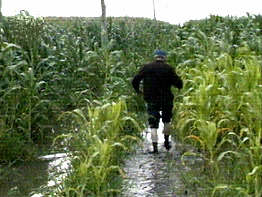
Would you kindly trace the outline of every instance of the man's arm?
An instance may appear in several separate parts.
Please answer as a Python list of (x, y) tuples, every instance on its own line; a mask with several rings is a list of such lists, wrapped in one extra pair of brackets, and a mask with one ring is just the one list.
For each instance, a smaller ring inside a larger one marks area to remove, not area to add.
[(141, 93), (142, 93), (139, 89), (139, 87), (140, 83), (144, 76), (144, 72), (143, 69), (133, 78), (132, 83), (132, 85), (135, 90), (138, 94)]
[(172, 85), (173, 85), (179, 89), (182, 89), (183, 87), (183, 82), (179, 76), (178, 76), (174, 70), (173, 70), (172, 74), (173, 72), (172, 77)]

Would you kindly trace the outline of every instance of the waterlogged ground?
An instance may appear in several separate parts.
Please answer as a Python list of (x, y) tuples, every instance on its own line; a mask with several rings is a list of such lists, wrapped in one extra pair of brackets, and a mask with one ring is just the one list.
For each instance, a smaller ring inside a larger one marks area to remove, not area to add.
[(69, 166), (69, 161), (64, 153), (48, 155), (39, 158), (39, 161), (30, 162), (19, 165), (1, 168), (3, 169), (2, 173), (0, 177), (2, 177), (0, 181), (0, 197), (40, 197), (45, 196), (40, 192), (45, 191), (46, 187), (50, 188), (54, 187), (59, 184), (65, 174), (65, 173)]
[[(122, 191), (122, 196), (125, 197), (180, 197), (187, 196), (194, 197), (198, 196), (197, 188), (188, 185), (188, 180), (185, 179), (189, 178), (185, 176), (186, 172), (190, 170), (189, 168), (182, 164), (181, 159), (182, 153), (191, 149), (182, 145), (172, 140), (172, 148), (168, 153), (163, 146), (164, 138), (162, 133), (163, 125), (161, 122), (158, 130), (159, 142), (158, 146), (159, 150), (159, 154), (149, 154), (148, 151), (152, 149), (150, 134), (146, 129), (143, 133), (144, 141), (137, 148), (136, 152), (132, 155), (126, 160), (124, 169), (126, 173), (126, 177)], [(197, 158), (184, 158), (188, 165), (197, 167), (202, 162)]]
[[(199, 194), (200, 189), (187, 183), (192, 182), (192, 177), (188, 176), (188, 172), (193, 169), (198, 171), (202, 165), (202, 160), (195, 157), (185, 157), (183, 161), (188, 164), (186, 166), (182, 164), (181, 157), (184, 152), (190, 150), (190, 148), (173, 141), (172, 142), (172, 147), (170, 151), (166, 151), (163, 145), (164, 140), (162, 132), (163, 126), (162, 121), (158, 130), (159, 142), (159, 154), (151, 154), (147, 153), (152, 149), (150, 134), (146, 129), (143, 133), (144, 141), (136, 147), (136, 152), (126, 159), (124, 169), (126, 176), (123, 183), (121, 197), (191, 197), (204, 196)], [(1, 177), (0, 182), (0, 197), (43, 197), (46, 190), (55, 190), (57, 185), (61, 182), (63, 177), (66, 176), (66, 172), (70, 166), (70, 162), (66, 154), (61, 153), (59, 154), (47, 155), (39, 158), (39, 161), (30, 163), (23, 163), (22, 165), (0, 168)]]

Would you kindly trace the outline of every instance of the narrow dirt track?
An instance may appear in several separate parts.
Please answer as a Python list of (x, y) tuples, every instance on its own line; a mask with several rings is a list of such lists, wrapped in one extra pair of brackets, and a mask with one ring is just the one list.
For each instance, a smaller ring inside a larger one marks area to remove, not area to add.
[(185, 187), (182, 174), (186, 171), (186, 168), (182, 165), (181, 160), (181, 150), (178, 149), (179, 145), (173, 141), (171, 150), (167, 152), (163, 146), (164, 138), (162, 132), (163, 127), (163, 123), (161, 121), (158, 131), (159, 141), (158, 146), (159, 150), (159, 154), (149, 154), (148, 151), (152, 149), (150, 134), (146, 129), (143, 133), (144, 141), (137, 148), (136, 152), (133, 154), (126, 160), (124, 169), (127, 177), (124, 182), (122, 196), (125, 197), (178, 197), (191, 196), (193, 197), (198, 196), (192, 192), (188, 192), (188, 189)]

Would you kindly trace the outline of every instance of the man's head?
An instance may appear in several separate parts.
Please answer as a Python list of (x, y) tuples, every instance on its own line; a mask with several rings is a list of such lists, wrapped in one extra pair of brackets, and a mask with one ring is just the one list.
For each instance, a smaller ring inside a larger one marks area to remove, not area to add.
[(160, 60), (161, 61), (165, 61), (166, 59), (167, 53), (165, 51), (161, 50), (156, 50), (154, 53), (154, 55), (155, 59), (159, 61)]

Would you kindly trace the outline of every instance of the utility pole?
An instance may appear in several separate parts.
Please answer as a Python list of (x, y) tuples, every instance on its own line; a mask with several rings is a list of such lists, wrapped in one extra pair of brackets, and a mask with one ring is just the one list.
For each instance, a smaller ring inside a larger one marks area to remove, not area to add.
[(154, 16), (154, 20), (156, 20), (156, 16), (155, 5), (155, 0), (153, 0), (153, 10)]
[(2, 8), (2, 0), (0, 0), (0, 22), (2, 22), (2, 10), (1, 12)]
[(106, 8), (105, 1), (103, 0), (101, 0), (102, 15), (101, 18), (102, 23), (101, 24), (101, 43), (102, 47), (106, 47), (106, 46), (108, 42), (107, 32), (106, 17)]

